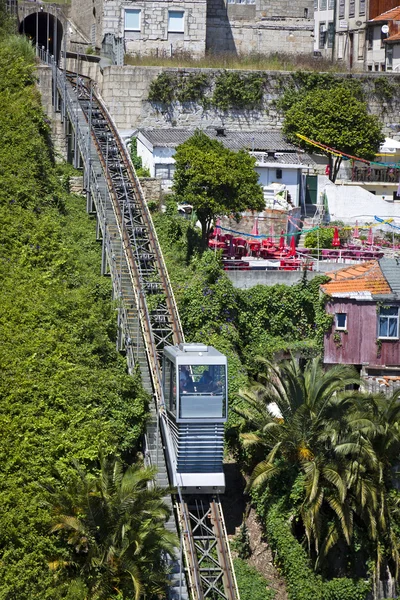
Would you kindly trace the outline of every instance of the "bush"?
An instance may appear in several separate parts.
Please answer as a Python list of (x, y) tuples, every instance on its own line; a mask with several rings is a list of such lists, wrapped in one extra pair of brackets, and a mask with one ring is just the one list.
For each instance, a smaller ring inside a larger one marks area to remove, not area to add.
[(289, 600), (366, 600), (371, 585), (364, 581), (356, 581), (346, 578), (337, 578), (326, 582), (312, 570), (306, 552), (291, 531), (288, 521), (282, 509), (282, 503), (277, 503), (270, 508), (266, 517), (266, 530), (268, 541), (277, 554), (277, 563), (285, 577)]
[(276, 592), (268, 587), (268, 581), (254, 568), (250, 566), (243, 560), (239, 558), (233, 559), (233, 562), (241, 600), (273, 600)]

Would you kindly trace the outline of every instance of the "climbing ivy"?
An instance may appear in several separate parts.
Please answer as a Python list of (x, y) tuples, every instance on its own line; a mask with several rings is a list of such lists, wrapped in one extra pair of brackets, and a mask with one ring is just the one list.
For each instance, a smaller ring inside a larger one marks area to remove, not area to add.
[(222, 110), (227, 110), (233, 108), (249, 110), (260, 108), (262, 104), (264, 84), (265, 80), (263, 76), (258, 73), (253, 73), (243, 74), (236, 71), (223, 71), (217, 76), (212, 101), (213, 106)]
[(258, 73), (241, 73), (234, 71), (220, 71), (215, 77), (213, 93), (209, 94), (212, 87), (209, 76), (204, 73), (181, 73), (161, 72), (151, 83), (148, 97), (148, 101), (168, 105), (177, 102), (183, 103), (188, 102), (199, 102), (205, 107), (213, 107), (224, 111), (234, 108), (249, 110), (260, 108), (262, 104), (264, 85), (266, 80), (264, 76)]

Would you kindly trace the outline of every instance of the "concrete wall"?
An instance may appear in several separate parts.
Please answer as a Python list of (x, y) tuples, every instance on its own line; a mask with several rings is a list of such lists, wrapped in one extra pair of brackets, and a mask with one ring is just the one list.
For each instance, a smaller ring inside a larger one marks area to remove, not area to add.
[[(272, 286), (280, 284), (283, 285), (294, 285), (300, 283), (303, 279), (304, 275), (303, 271), (256, 270), (258, 271), (226, 271), (227, 276), (231, 281), (235, 288), (244, 289), (248, 289), (258, 285)], [(323, 270), (319, 272), (313, 271), (307, 271), (306, 276), (307, 280), (311, 281), (314, 277), (322, 275), (326, 272), (342, 269), (344, 264), (333, 264), (323, 266)]]
[(159, 205), (161, 201), (161, 184), (160, 180), (153, 178), (140, 178), (140, 182), (145, 198), (147, 202), (154, 201)]

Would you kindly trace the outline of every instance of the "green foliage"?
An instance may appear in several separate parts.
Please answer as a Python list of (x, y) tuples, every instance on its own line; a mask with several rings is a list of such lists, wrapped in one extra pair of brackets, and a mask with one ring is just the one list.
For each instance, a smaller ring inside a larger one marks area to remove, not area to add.
[(329, 94), (333, 88), (338, 87), (346, 89), (356, 98), (361, 101), (364, 100), (364, 94), (360, 81), (351, 78), (339, 77), (331, 73), (321, 73), (302, 71), (297, 71), (292, 74), (290, 83), (284, 87), (282, 96), (276, 103), (277, 108), (285, 112), (309, 93), (315, 90), (323, 90)]
[(234, 152), (224, 147), (222, 143), (212, 139), (197, 129), (193, 136), (177, 147), (174, 158), (176, 164), (173, 187), (177, 201), (187, 202), (192, 205), (202, 226), (202, 241), (205, 248), (213, 220), (219, 215), (234, 214), (239, 216), (240, 212), (247, 209), (261, 211), (264, 207), (264, 201), (262, 189), (258, 182), (258, 175), (254, 168), (256, 160), (245, 151)]
[(256, 109), (260, 108), (262, 103), (265, 78), (258, 73), (242, 74), (235, 71), (223, 71), (218, 76), (215, 83), (215, 87), (212, 99), (212, 103), (215, 107), (225, 111), (232, 108), (248, 110)]
[[(116, 325), (115, 308), (111, 302), (111, 283), (100, 275), (101, 252), (95, 239), (95, 224), (86, 214), (83, 199), (77, 196), (68, 196), (62, 183), (62, 170), (54, 168), (48, 139), (49, 130), (34, 83), (35, 77), (32, 51), (27, 52), (26, 43), (13, 40), (0, 42), (0, 205), (0, 275), (2, 294), (0, 362), (2, 374), (0, 382), (0, 455), (2, 467), (0, 477), (0, 599), (57, 600), (67, 593), (67, 587), (55, 580), (47, 565), (50, 556), (58, 551), (58, 541), (49, 535), (50, 513), (44, 501), (42, 484), (54, 483), (53, 473), (55, 468), (67, 479), (72, 459), (91, 465), (101, 447), (105, 455), (114, 452), (134, 453), (143, 429), (148, 398), (142, 390), (139, 377), (132, 378), (127, 374), (125, 361), (115, 350)], [(79, 597), (79, 591), (70, 589), (69, 598)]]
[(243, 560), (239, 558), (235, 558), (233, 562), (241, 600), (273, 600), (275, 593), (272, 589), (268, 587), (268, 581), (254, 568), (250, 566)]
[[(306, 142), (299, 139), (296, 134), (301, 134), (313, 140), (347, 153), (367, 159), (372, 159), (378, 151), (380, 145), (384, 140), (381, 123), (375, 115), (368, 114), (366, 103), (358, 98), (345, 85), (334, 85), (327, 94), (327, 89), (319, 88), (315, 89), (304, 95), (300, 94), (299, 99), (292, 104), (285, 113), (285, 117), (283, 131), (289, 140), (312, 152), (313, 147)], [(341, 157), (335, 160), (335, 165), (331, 164), (331, 180), (335, 180), (341, 161)], [(328, 153), (329, 156), (332, 164), (332, 155)]]
[(239, 532), (236, 536), (234, 542), (234, 548), (238, 554), (239, 558), (244, 560), (248, 559), (251, 555), (251, 550), (248, 529), (246, 525), (245, 520), (241, 526)]
[(328, 330), (331, 320), (325, 311), (325, 299), (319, 295), (319, 285), (326, 281), (326, 277), (319, 277), (307, 282), (306, 278), (302, 283), (291, 286), (280, 285), (272, 286), (255, 286), (249, 290), (238, 290), (238, 324), (243, 352), (246, 357), (246, 361), (253, 374), (257, 368), (253, 358), (258, 355), (272, 358), (276, 352), (298, 351), (304, 356), (321, 352), (324, 332)]
[(315, 248), (331, 249), (332, 245), (334, 230), (331, 228), (319, 228), (318, 230), (307, 232), (305, 237), (304, 246), (307, 248)]
[(201, 73), (179, 73), (163, 71), (150, 84), (148, 101), (169, 105), (176, 101), (183, 103), (188, 102), (200, 102), (205, 107), (211, 106), (225, 111), (233, 108), (249, 110), (261, 108), (265, 81), (265, 77), (257, 73), (243, 74), (233, 71), (225, 71), (219, 72), (216, 78), (212, 96), (205, 94), (210, 88), (210, 81), (208, 75)]
[(134, 135), (131, 139), (130, 151), (131, 153), (131, 158), (137, 177), (151, 177), (150, 172), (148, 168), (142, 166), (142, 159), (137, 153), (137, 139)]
[(270, 508), (266, 517), (266, 531), (269, 543), (277, 554), (276, 561), (285, 577), (289, 600), (308, 600), (312, 598), (316, 600), (366, 600), (371, 586), (366, 582), (343, 578), (339, 578), (328, 581), (324, 581), (314, 573), (310, 565), (306, 552), (291, 531), (286, 515), (281, 504), (277, 503)]
[(169, 104), (173, 102), (175, 95), (176, 85), (177, 83), (175, 74), (163, 71), (151, 82), (149, 89), (148, 100), (151, 102), (157, 102), (163, 104)]
[(167, 567), (164, 555), (172, 556), (178, 544), (176, 536), (165, 529), (165, 523), (170, 515), (170, 511), (164, 500), (165, 490), (151, 485), (156, 469), (143, 468), (141, 464), (132, 465), (125, 469), (119, 459), (101, 457), (100, 462), (100, 471), (95, 478), (77, 466), (67, 482), (60, 477), (60, 489), (48, 485), (48, 503), (52, 510), (52, 533), (57, 532), (64, 546), (61, 553), (52, 560), (51, 567), (62, 579), (85, 583), (89, 592), (89, 598), (104, 600), (121, 597), (128, 598), (151, 597), (165, 592)]
[(391, 102), (397, 94), (397, 86), (391, 82), (385, 77), (381, 77), (374, 79), (374, 92), (377, 97), (382, 101)]
[(178, 86), (176, 90), (176, 98), (180, 103), (191, 102), (205, 102), (205, 92), (210, 83), (207, 75), (203, 73), (191, 73), (180, 77), (178, 82)]

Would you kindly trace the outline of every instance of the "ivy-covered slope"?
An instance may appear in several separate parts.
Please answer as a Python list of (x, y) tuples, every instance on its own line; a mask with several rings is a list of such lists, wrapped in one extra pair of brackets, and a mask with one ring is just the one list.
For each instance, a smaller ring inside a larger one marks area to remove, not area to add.
[(0, 277), (1, 285), (0, 344), (0, 600), (42, 600), (66, 597), (66, 591), (54, 578), (47, 564), (54, 558), (57, 538), (50, 534), (50, 513), (44, 501), (43, 485), (52, 481), (55, 468), (67, 481), (73, 458), (92, 467), (100, 449), (104, 453), (134, 450), (142, 429), (146, 411), (146, 400), (138, 381), (127, 375), (125, 361), (115, 350), (116, 318), (111, 299), (111, 282), (100, 276), (100, 249), (95, 240), (95, 223), (86, 216), (84, 198), (68, 195), (63, 188), (61, 170), (54, 166), (49, 148), (49, 131), (35, 86), (34, 60), (30, 45), (17, 38), (2, 38), (0, 44)]

